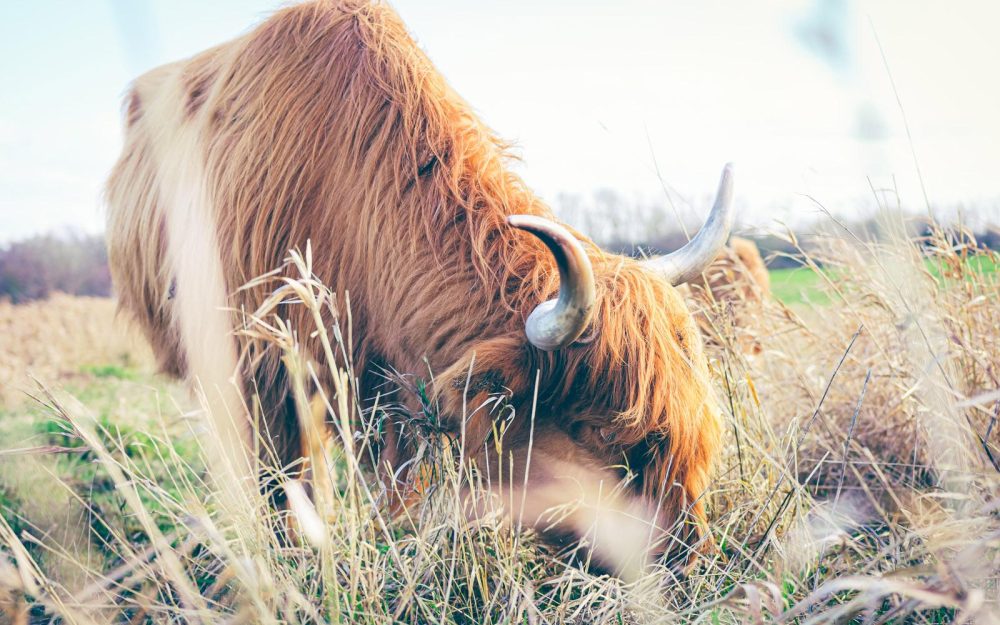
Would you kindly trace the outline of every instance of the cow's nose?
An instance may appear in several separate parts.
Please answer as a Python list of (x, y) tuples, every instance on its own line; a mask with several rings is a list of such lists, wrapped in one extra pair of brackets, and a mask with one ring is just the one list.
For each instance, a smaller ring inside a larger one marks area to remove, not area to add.
[(636, 582), (650, 571), (650, 566), (661, 557), (666, 549), (665, 530), (658, 521), (655, 507), (640, 498), (617, 498), (603, 501), (591, 507), (576, 520), (581, 543), (588, 545), (594, 565), (616, 573), (624, 582)]
[(664, 529), (659, 522), (656, 505), (635, 494), (630, 488), (619, 483), (619, 477), (611, 470), (558, 463), (547, 465), (545, 479), (530, 483), (525, 499), (524, 520), (530, 523), (551, 543), (577, 550), (578, 559), (594, 572), (613, 573), (626, 582), (633, 582), (643, 577), (664, 549)]

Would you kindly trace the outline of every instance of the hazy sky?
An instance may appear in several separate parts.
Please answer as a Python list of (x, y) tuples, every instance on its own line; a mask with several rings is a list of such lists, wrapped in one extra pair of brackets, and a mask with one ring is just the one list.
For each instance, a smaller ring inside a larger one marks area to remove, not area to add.
[[(586, 1), (399, 0), (393, 3), (441, 71), (494, 129), (520, 146), (522, 176), (550, 202), (562, 191), (586, 195), (599, 188), (613, 188), (631, 198), (663, 198), (659, 174), (689, 215), (701, 214), (724, 161), (735, 160), (742, 221), (767, 227), (777, 220), (795, 221), (816, 215), (815, 200), (842, 214), (869, 211), (875, 202), (870, 187), (898, 187), (903, 204), (919, 211), (925, 207), (912, 156), (915, 151), (932, 206), (949, 209), (963, 203), (994, 222), (1000, 221), (1000, 2), (993, 0), (789, 0), (762, 2), (699, 0), (591, 2)], [(101, 185), (120, 148), (120, 99), (130, 78), (150, 67), (191, 54), (246, 31), (283, 3), (265, 0), (36, 0), (5, 2), (0, 10), (0, 55), (4, 86), (0, 94), (0, 241), (69, 226), (96, 232), (102, 228)], [(890, 73), (909, 124), (913, 151), (890, 82)], [(886, 55), (888, 73), (876, 43), (876, 33)]]

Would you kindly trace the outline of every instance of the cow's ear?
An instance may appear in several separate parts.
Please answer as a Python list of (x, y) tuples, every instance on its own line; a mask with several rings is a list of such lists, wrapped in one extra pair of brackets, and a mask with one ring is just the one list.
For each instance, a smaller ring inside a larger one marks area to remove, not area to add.
[(462, 357), (441, 373), (435, 375), (433, 398), (440, 411), (440, 419), (457, 432), (465, 420), (467, 441), (471, 444), (490, 431), (494, 408), (498, 398), (519, 398), (531, 389), (533, 367), (530, 362), (530, 349), (522, 336), (514, 337), (500, 337), (478, 342), (468, 349)]

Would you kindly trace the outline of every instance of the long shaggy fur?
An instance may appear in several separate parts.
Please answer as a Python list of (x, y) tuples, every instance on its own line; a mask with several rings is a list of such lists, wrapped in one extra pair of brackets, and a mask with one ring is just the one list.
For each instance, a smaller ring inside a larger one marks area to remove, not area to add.
[[(695, 325), (676, 289), (632, 260), (605, 252), (581, 235), (598, 280), (597, 312), (587, 340), (551, 355), (537, 350), (524, 340), (524, 320), (535, 306), (558, 292), (558, 275), (551, 255), (534, 237), (505, 225), (508, 214), (553, 215), (509, 170), (507, 148), (444, 81), (388, 6), (361, 1), (330, 2), (318, 0), (283, 10), (244, 37), (137, 79), (127, 105), (128, 141), (109, 183), (109, 236), (112, 266), (122, 305), (145, 329), (166, 372), (196, 378), (211, 372), (191, 370), (199, 345), (184, 341), (182, 311), (170, 296), (171, 284), (180, 277), (170, 256), (157, 145), (176, 140), (178, 128), (158, 126), (145, 106), (170, 85), (184, 87), (176, 104), (179, 124), (198, 135), (207, 192), (204, 208), (213, 224), (230, 307), (253, 311), (268, 294), (263, 286), (238, 291), (240, 286), (280, 265), (288, 250), (312, 241), (315, 274), (338, 293), (349, 292), (354, 325), (352, 354), (366, 399), (375, 394), (373, 368), (382, 367), (423, 378), (434, 373), (433, 395), (447, 424), (459, 431), (466, 377), (472, 372), (470, 410), (501, 389), (517, 411), (505, 445), (526, 439), (536, 370), (541, 372), (537, 424), (569, 438), (570, 449), (549, 449), (602, 466), (626, 464), (639, 475), (636, 492), (665, 497), (664, 518), (703, 520), (702, 498), (720, 441), (719, 418), (711, 397), (706, 361)], [(257, 351), (241, 379), (261, 391), (261, 405), (282, 462), (298, 454), (295, 413), (286, 396), (279, 354)], [(480, 454), (494, 418), (484, 409), (474, 413), (466, 425), (469, 456)], [(408, 446), (390, 427), (383, 458), (395, 465), (407, 460)], [(281, 312), (298, 328), (311, 327), (304, 311), (291, 306)]]
[(719, 326), (727, 317), (735, 324), (741, 350), (748, 354), (757, 355), (764, 349), (756, 335), (756, 322), (762, 318), (762, 310), (771, 293), (770, 277), (757, 245), (751, 240), (733, 236), (728, 245), (705, 271), (700, 279), (693, 281), (689, 287), (694, 298), (695, 318), (705, 338), (712, 344), (718, 344)]

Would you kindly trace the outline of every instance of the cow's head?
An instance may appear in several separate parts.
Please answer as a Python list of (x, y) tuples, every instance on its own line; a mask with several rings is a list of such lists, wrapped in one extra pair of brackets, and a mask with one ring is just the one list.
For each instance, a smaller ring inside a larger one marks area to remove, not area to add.
[(664, 553), (675, 565), (689, 561), (705, 520), (701, 499), (708, 483), (708, 471), (719, 447), (720, 426), (699, 331), (675, 286), (700, 274), (725, 243), (731, 224), (731, 167), (726, 166), (715, 205), (704, 227), (691, 242), (675, 253), (642, 262), (603, 252), (549, 219), (514, 214), (507, 223), (540, 239), (555, 258), (559, 279), (557, 296), (534, 307), (520, 333), (480, 342), (440, 379), (451, 390), (451, 411), (468, 413), (482, 406), (497, 406), (491, 395), (503, 388), (515, 404), (501, 444), (496, 442), (499, 413), (467, 419), (465, 436), (480, 463), (486, 464), (500, 498), (516, 517), (552, 538), (585, 545), (592, 561), (634, 579), (650, 560)]

